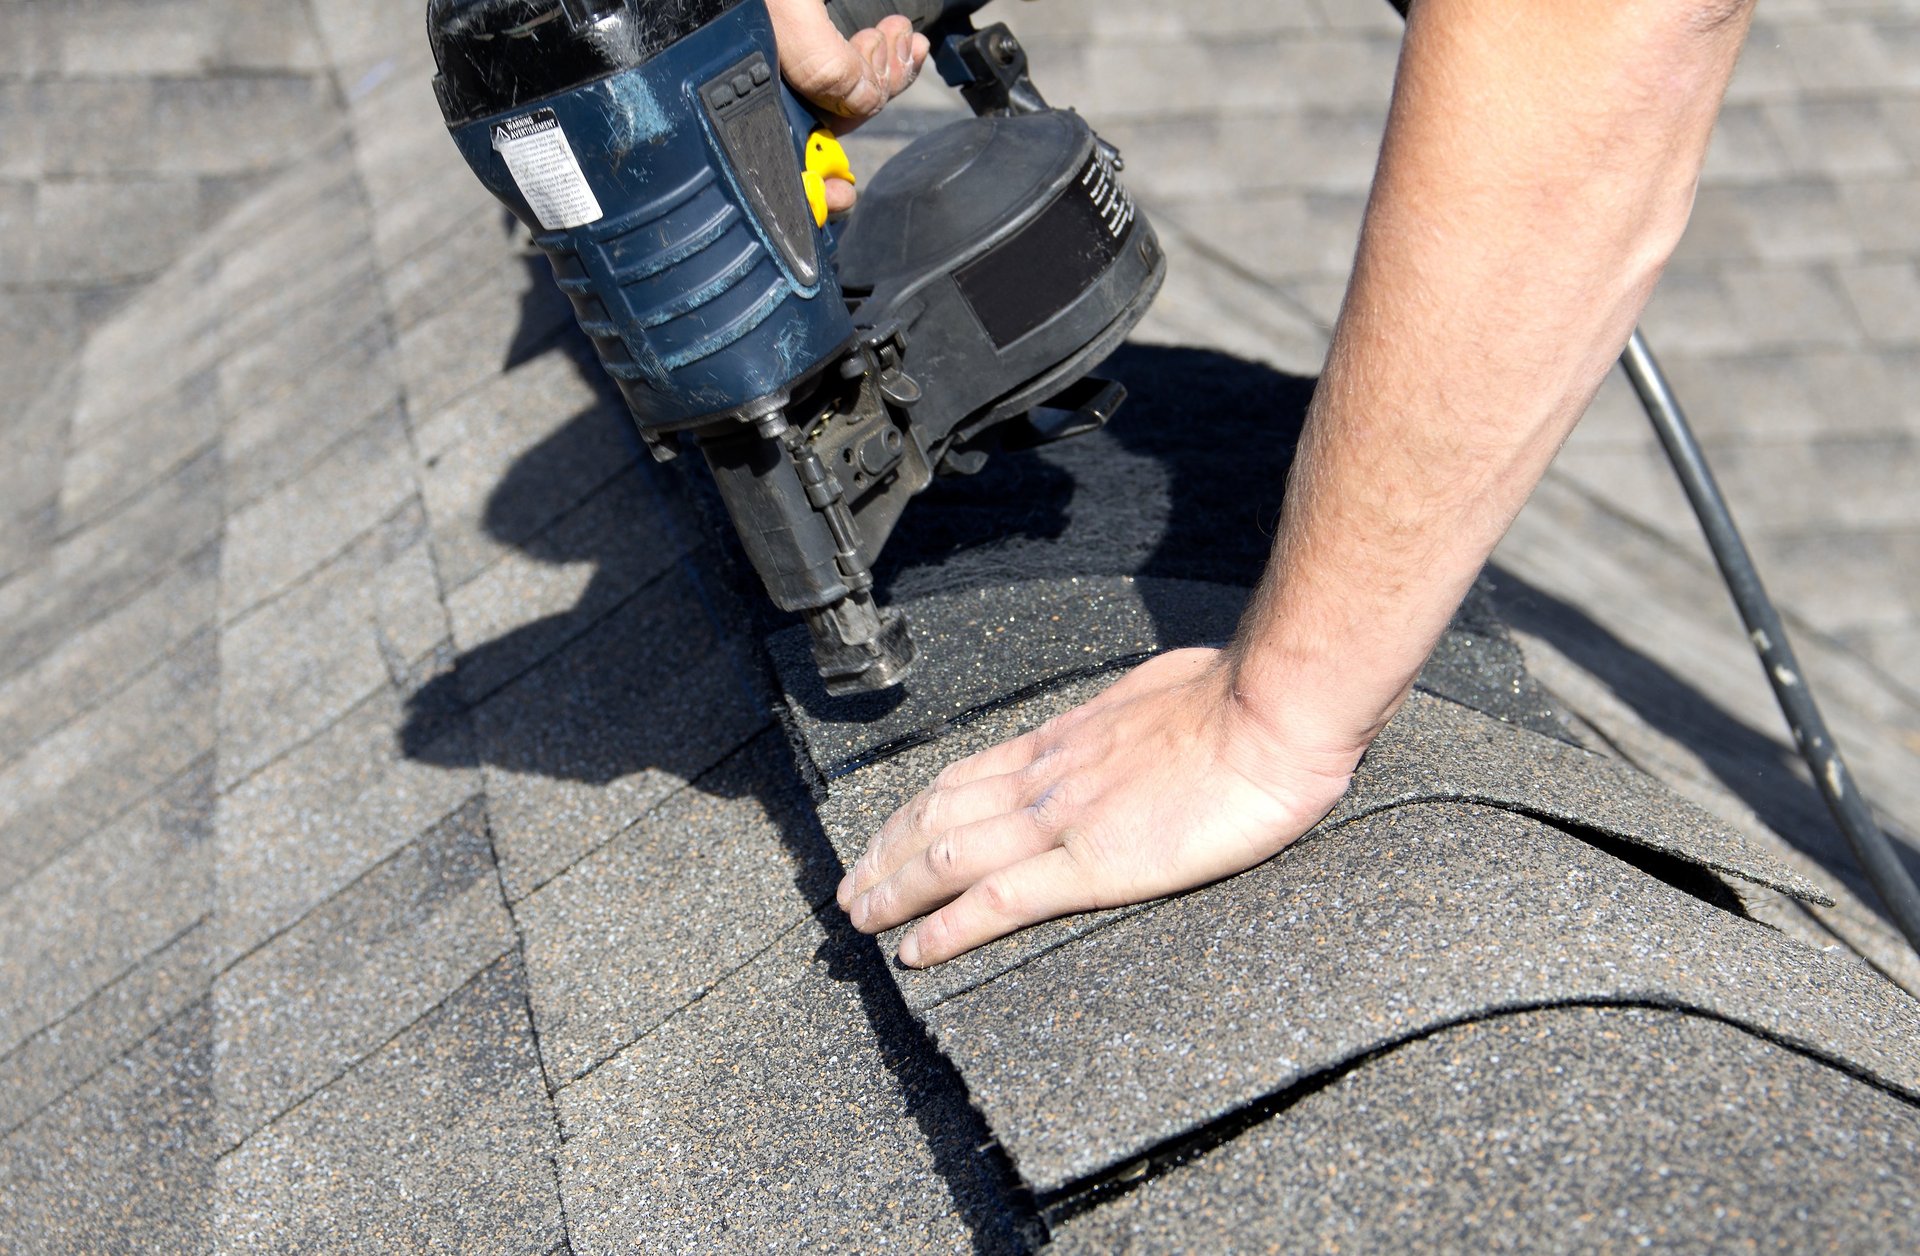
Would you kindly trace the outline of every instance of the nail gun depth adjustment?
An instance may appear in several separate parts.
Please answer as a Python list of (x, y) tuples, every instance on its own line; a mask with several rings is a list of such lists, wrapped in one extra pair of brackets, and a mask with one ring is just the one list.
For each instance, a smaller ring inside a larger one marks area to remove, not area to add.
[(698, 448), (772, 603), (806, 619), (825, 687), (837, 695), (897, 684), (915, 657), (903, 616), (875, 604), (872, 566), (910, 498), (939, 474), (972, 474), (993, 451), (1027, 448), (1101, 427), (1125, 395), (1119, 384), (1087, 376), (1140, 319), (1165, 275), (1158, 240), (1119, 182), (1120, 158), (1075, 112), (1050, 108), (1029, 79), (1025, 51), (1004, 25), (975, 30), (970, 17), (986, 0), (837, 0), (827, 8), (844, 34), (902, 12), (929, 36), (940, 75), (961, 92), (975, 114), (919, 137), (863, 183), (857, 208), (841, 222), (825, 219), (824, 179), (850, 175), (840, 146), (780, 80), (773, 28), (763, 0), (429, 0), (428, 29), (439, 69), (434, 88), (456, 145), (484, 185), (528, 227), (657, 459)]

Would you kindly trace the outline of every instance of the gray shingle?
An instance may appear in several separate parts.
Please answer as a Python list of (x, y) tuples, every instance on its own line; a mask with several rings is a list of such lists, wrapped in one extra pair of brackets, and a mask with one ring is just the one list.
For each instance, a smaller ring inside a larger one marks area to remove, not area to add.
[(152, 801), (82, 843), (0, 897), (0, 1053), (9, 1052), (170, 943), (210, 911), (212, 878), (212, 763), (204, 761)]
[(189, 557), (123, 607), (64, 639), (57, 649), (33, 665), (0, 682), (0, 762), (12, 760), (40, 738), (128, 684), (192, 632), (210, 623), (215, 605), (219, 556), (218, 545), (208, 545)]
[(1448, 1029), (1336, 1075), (1225, 1145), (1106, 1205), (1054, 1228), (1062, 1252), (1206, 1250), (1613, 1250), (1644, 1246), (1677, 1250), (1910, 1250), (1920, 1243), (1920, 1114), (1912, 1105), (1829, 1067), (1712, 1019), (1637, 1008), (1570, 1008), (1518, 1013)]
[[(402, 847), (479, 790), (478, 774), (396, 753), (405, 710), (400, 695), (383, 687), (319, 736), (224, 793), (219, 807), (220, 865), (218, 930), (222, 955), (231, 961), (329, 898)], [(457, 748), (433, 751), (432, 756), (455, 761), (470, 755), (468, 730), (456, 722), (443, 733)]]
[[(502, 255), (524, 240), (524, 230), (496, 205), (479, 199), (447, 219), (445, 234), (411, 254), (380, 267), (396, 333), (402, 333), (445, 311), (469, 288), (485, 283), (502, 266)], [(432, 411), (422, 408), (421, 417)]]
[(72, 315), (72, 295), (61, 293), (50, 301), (31, 295), (0, 308), (0, 388), (12, 379), (19, 385), (7, 395), (33, 397), (31, 403), (16, 407), (0, 421), (10, 456), (0, 467), (0, 560), (0, 578), (9, 577), (45, 557), (58, 536), (58, 495), (63, 463), (71, 436), (73, 405), (78, 389), (78, 372), (71, 363), (59, 367), (56, 354), (41, 353), (43, 347)]
[(1743, 103), (1796, 98), (1799, 94), (1798, 85), (1784, 46), (1787, 35), (1798, 26), (1790, 21), (1775, 22), (1764, 16), (1751, 27), (1748, 40), (1728, 90), (1728, 100)]
[[(250, 350), (264, 372), (286, 374), (303, 367), (322, 351), (367, 327), (359, 318), (329, 317), (324, 303), (352, 277), (372, 270), (374, 260), (367, 255), (371, 227), (358, 186), (351, 146), (337, 140), (321, 159), (299, 167), (271, 185), (266, 194), (245, 203), (224, 226), (229, 242), (218, 258), (225, 313), (242, 353)], [(279, 280), (291, 269), (303, 272), (308, 282), (292, 287)]]
[[(1159, 217), (1160, 238), (1169, 260), (1166, 280), (1148, 313), (1131, 336), (1130, 343), (1172, 346), (1207, 344), (1222, 353), (1296, 374), (1316, 370), (1326, 354), (1327, 337), (1345, 291), (1343, 278), (1313, 278), (1297, 284), (1272, 285), (1234, 268), (1228, 259), (1203, 252), (1200, 241)], [(1234, 321), (1223, 325), (1217, 314), (1224, 300), (1236, 311)]]
[(213, 923), (204, 918), (105, 986), (89, 999), (0, 1056), (0, 1132), (13, 1129), (135, 1047), (154, 1030), (209, 993), (214, 966)]
[[(1247, 108), (1265, 111), (1299, 105), (1307, 98), (1328, 104), (1367, 104), (1380, 96), (1380, 85), (1392, 80), (1392, 45), (1386, 48), (1386, 80), (1360, 84), (1348, 69), (1370, 49), (1371, 41), (1337, 37), (1308, 39), (1309, 49), (1338, 62), (1338, 70), (1322, 59), (1309, 69), (1300, 62), (1300, 42), (1293, 42), (1290, 57), (1282, 40), (1156, 40), (1152, 38), (1091, 40), (1076, 50), (1055, 44), (1048, 57), (1043, 83), (1065, 78), (1063, 98), (1101, 122), (1139, 113), (1210, 113), (1219, 109), (1222, 83), (1229, 83)], [(1085, 63), (1085, 72), (1075, 76), (1075, 60)], [(1141, 92), (1140, 83), (1154, 84), (1153, 92)], [(1339, 83), (1335, 93), (1318, 90)], [(1302, 78), (1287, 72), (1304, 68)]]
[(1703, 183), (1720, 184), (1769, 181), (1783, 177), (1786, 161), (1779, 139), (1768, 124), (1765, 106), (1730, 104), (1723, 107), (1717, 120), (1701, 176)]
[(180, 80), (157, 79), (153, 85), (148, 164), (153, 169), (201, 173), (263, 171), (282, 166), (312, 143), (325, 138), (335, 117), (333, 85), (326, 75), (254, 72)]
[(1558, 741), (1577, 744), (1556, 703), (1528, 672), (1522, 652), (1495, 609), (1492, 594), (1498, 573), (1489, 567), (1470, 590), (1415, 679), (1417, 688), (1519, 729)]
[(275, 178), (271, 184), (235, 210), (227, 225), (235, 230), (219, 251), (223, 260), (249, 257), (257, 263), (279, 250), (274, 233), (289, 229), (302, 236), (323, 222), (325, 205), (330, 202), (336, 216), (350, 215), (364, 223), (364, 214), (352, 190), (353, 138), (341, 119), (318, 138), (322, 142), (301, 154), (301, 159)]
[(66, 458), (60, 493), (61, 522), (64, 529), (85, 526), (201, 453), (218, 437), (222, 418), (214, 375), (203, 371), (186, 376), (177, 386), (116, 424), (100, 424), (95, 436), (71, 450)]
[(76, 448), (112, 437), (119, 427), (141, 428), (147, 408), (169, 404), (168, 397), (214, 366), (225, 349), (226, 313), (221, 307), (217, 261), (195, 247), (163, 275), (131, 294), (123, 305), (104, 318), (96, 314), (88, 320), (93, 330), (78, 355), (79, 385), (73, 412), (73, 439)]
[[(1689, 414), (1703, 438), (1730, 445), (1766, 439), (1799, 440), (1818, 433), (1827, 426), (1815, 377), (1807, 367), (1816, 355), (1863, 364), (1864, 368), (1851, 374), (1856, 393), (1870, 371), (1872, 358), (1860, 350), (1834, 349), (1789, 354), (1761, 353), (1700, 357), (1676, 354), (1670, 372), (1675, 388), (1684, 387), (1692, 401)], [(1648, 433), (1641, 415), (1639, 447), (1646, 447)], [(1847, 419), (1858, 413), (1849, 405)]]
[[(1085, 576), (985, 585), (903, 601), (921, 657), (898, 690), (836, 699), (826, 696), (811, 659), (808, 633), (801, 627), (782, 630), (766, 643), (787, 697), (789, 726), (822, 775), (832, 780), (849, 772), (878, 749), (939, 734), (952, 719), (1024, 688), (1078, 672), (1110, 668), (1146, 653), (1231, 640), (1248, 594), (1240, 587), (1157, 577)], [(1419, 677), (1422, 686), (1539, 731), (1564, 736), (1536, 685), (1527, 677), (1517, 650), (1477, 593), (1462, 610)]]
[(103, 704), (44, 739), (0, 773), (0, 854), (22, 868), (39, 868), (102, 825), (184, 773), (195, 760), (214, 749), (215, 640), (210, 632), (196, 635), (169, 653), (158, 665)]
[(417, 15), (401, 12), (379, 0), (332, 0), (313, 11), (313, 17), (331, 60), (351, 95), (355, 82), (369, 65), (393, 58), (398, 51), (408, 48), (410, 36), (418, 35), (413, 20)]
[(1764, 112), (1794, 175), (1839, 179), (1903, 174), (1908, 167), (1892, 136), (1877, 102), (1871, 99), (1817, 100), (1767, 106)]
[(1849, 956), (1817, 952), (1685, 895), (1550, 827), (1486, 808), (1434, 804), (1396, 809), (1302, 842), (1254, 871), (1127, 918), (938, 1006), (927, 1016), (930, 1030), (965, 1078), (972, 1097), (1036, 1190), (1055, 1190), (1358, 1055), (1490, 1011), (1565, 1002), (1626, 1001), (1692, 1009), (1738, 1023), (1920, 1097), (1920, 1013), (1903, 993)]
[[(1823, 892), (1768, 855), (1746, 844), (1706, 814), (1633, 769), (1573, 746), (1496, 720), (1443, 699), (1416, 693), (1358, 768), (1353, 787), (1315, 833), (1324, 833), (1378, 811), (1418, 801), (1480, 802), (1578, 826), (1697, 866), (1716, 869), (1824, 903)], [(848, 868), (890, 814), (908, 801), (948, 763), (1018, 734), (1094, 696), (1116, 677), (1104, 676), (1073, 682), (968, 721), (931, 744), (906, 751), (833, 782), (820, 811), (821, 824)], [(928, 1009), (1080, 936), (1144, 909), (1138, 904), (1046, 922), (928, 970), (900, 970), (895, 974), (910, 1007)], [(883, 934), (883, 945), (891, 952), (907, 926)]]
[[(1663, 351), (1680, 362), (1695, 354), (1722, 354), (1739, 349), (1746, 343), (1739, 330), (1723, 276), (1723, 263), (1693, 260), (1676, 262), (1665, 270), (1641, 320), (1647, 337), (1657, 340)], [(1711, 424), (1715, 393), (1701, 398), (1709, 410), (1701, 418)], [(1698, 390), (1689, 390), (1688, 397), (1702, 397)], [(1781, 369), (1791, 370), (1784, 362)]]
[(886, 975), (844, 927), (829, 932), (809, 917), (706, 997), (558, 1095), (566, 1139), (559, 1164), (577, 1251), (789, 1250), (812, 1244), (843, 1250), (872, 1250), (896, 1243), (919, 1250), (1010, 1250), (1012, 1224), (974, 1119), (926, 1053), (899, 1045), (912, 1031), (873, 989)]
[(216, 452), (201, 455), (100, 522), (55, 543), (40, 560), (0, 586), (0, 675), (12, 675), (48, 653), (63, 639), (129, 600), (218, 533), (221, 519), (220, 466)]
[(1800, 24), (1780, 29), (1779, 40), (1801, 88), (1810, 94), (1821, 93), (1853, 95), (1897, 86), (1897, 73), (1869, 24), (1858, 20), (1831, 20), (1816, 24)]
[(1862, 264), (1844, 268), (1839, 273), (1840, 281), (1870, 341), (1887, 345), (1920, 343), (1920, 268), (1911, 258)]
[(1677, 263), (1743, 262), (1756, 258), (1769, 263), (1811, 263), (1851, 259), (1860, 252), (1863, 237), (1843, 205), (1844, 189), (1824, 180), (1702, 187), (1693, 216), (1674, 257)]
[(296, 477), (377, 416), (399, 407), (401, 395), (390, 336), (384, 327), (376, 326), (330, 351), (299, 376), (251, 397), (232, 396), (233, 416), (226, 429), (224, 444), (229, 502), (235, 509)]
[(512, 945), (512, 928), (499, 892), (481, 803), (475, 799), (433, 827), (275, 939), (241, 959), (215, 982), (218, 1127), (222, 1145), (230, 1145), (317, 1089), (451, 994)]
[(32, 85), (32, 107), (40, 119), (40, 153), (44, 174), (70, 176), (128, 174), (149, 176), (158, 173), (150, 149), (153, 84), (148, 76), (45, 78)]
[(529, 1029), (518, 968), (504, 957), (337, 1081), (219, 1160), (217, 1177), (223, 1237), (231, 1250), (339, 1250), (352, 1245), (381, 1250), (429, 1250), (546, 1253), (562, 1240), (563, 1228), (552, 1160), (558, 1136)]
[[(1872, 895), (1816, 793), (1795, 774), (1796, 756), (1784, 739), (1773, 697), (1757, 677), (1750, 644), (1729, 609), (1724, 589), (1709, 563), (1624, 517), (1613, 503), (1575, 490), (1556, 472), (1535, 496), (1535, 508), (1503, 545), (1499, 561), (1514, 579), (1501, 604), (1532, 640), (1542, 641), (1575, 687), (1602, 695), (1585, 703), (1609, 735), (1697, 799), (1714, 799), (1727, 817), (1776, 850), (1808, 856), (1854, 894)], [(1804, 632), (1794, 638), (1849, 754), (1851, 768), (1877, 802), (1897, 815), (1920, 815), (1920, 797), (1911, 765), (1920, 716), (1882, 676)], [(1678, 497), (1670, 470), (1663, 469), (1667, 491)], [(1872, 914), (1863, 904), (1840, 915)], [(1802, 481), (1817, 478), (1802, 465)], [(1797, 501), (1768, 502), (1798, 509)]]
[(25, 77), (43, 73), (57, 64), (58, 44), (51, 27), (51, 12), (31, 5), (9, 5), (0, 8), (0, 40), (10, 49), (15, 73)]
[(221, 577), (222, 613), (228, 619), (288, 588), (400, 507), (414, 493), (413, 458), (403, 414), (397, 406), (348, 436), (301, 475), (228, 517), (224, 537)]
[(1763, 547), (1768, 533), (1804, 533), (1817, 529), (1908, 530), (1920, 524), (1920, 495), (1913, 494), (1906, 464), (1920, 445), (1920, 433), (1898, 432), (1859, 436), (1842, 433), (1769, 446), (1756, 443), (1722, 450), (1714, 467), (1749, 536)]
[(66, 175), (184, 175), (266, 170), (283, 165), (298, 151), (301, 136), (321, 137), (331, 116), (330, 85), (322, 75), (266, 73), (226, 75), (77, 77), (43, 80), (38, 85), (38, 106), (46, 119), (43, 158), (48, 172)]
[(310, 7), (301, 0), (266, 0), (222, 11), (213, 35), (212, 64), (239, 69), (326, 70), (329, 64), (315, 28)]
[(97, 175), (40, 183), (35, 199), (32, 247), (20, 278), (26, 282), (54, 286), (98, 286), (147, 280), (179, 257), (203, 226), (198, 179), (187, 176), (119, 176)]
[(1766, 853), (1749, 846), (1703, 810), (1675, 796), (1653, 778), (1620, 762), (1489, 718), (1453, 703), (1416, 692), (1370, 749), (1349, 791), (1324, 822), (1329, 827), (1407, 802), (1442, 800), (1488, 803), (1557, 823), (1596, 831), (1705, 868), (1749, 880), (1814, 903), (1831, 903), (1823, 891)]
[[(81, 368), (71, 342), (79, 302), (75, 294), (22, 292), (0, 312), (0, 380), (10, 385), (21, 401), (0, 415), (0, 428), (16, 439), (45, 439), (30, 434), (50, 428), (59, 432), (62, 443), (72, 434), (74, 412), (81, 390)], [(30, 492), (58, 488), (43, 481), (58, 478), (58, 458), (34, 466), (43, 482), (34, 485), (17, 463), (9, 463), (4, 484), (15, 492), (10, 500), (16, 510)]]
[(1338, 0), (1314, 0), (1309, 7), (1316, 13), (1326, 27), (1333, 30), (1352, 30), (1376, 32), (1397, 38), (1403, 29), (1402, 20), (1390, 5), (1353, 4), (1343, 3)]
[(1788, 265), (1759, 268), (1727, 267), (1721, 272), (1734, 317), (1744, 343), (1764, 349), (1819, 345), (1850, 345), (1859, 343), (1862, 335), (1848, 301), (1826, 268)]
[(1229, 39), (1238, 54), (1222, 67), (1238, 72), (1229, 80), (1238, 85), (1248, 77), (1270, 74), (1284, 82), (1282, 99), (1342, 106), (1376, 104), (1388, 98), (1401, 44), (1397, 28), (1364, 32), (1337, 32), (1314, 38), (1292, 38), (1264, 40)]
[(182, 1252), (204, 1250), (212, 1238), (213, 1215), (211, 1014), (204, 1001), (192, 1007), (87, 1083), (0, 1141), (0, 1245), (12, 1250), (54, 1253), (93, 1253), (110, 1250)]
[[(428, 98), (403, 82), (404, 90), (388, 91), (383, 105), (372, 106), (386, 122), (394, 108), (413, 115), (408, 135), (394, 128), (395, 148), (375, 155), (361, 150), (369, 197), (375, 208), (375, 250), (384, 267), (395, 265), (416, 251), (431, 247), (441, 239), (448, 225), (450, 207), (456, 210), (495, 205), (476, 184), (445, 132), (444, 124)], [(427, 44), (422, 39), (415, 46), (424, 51)]]
[(214, 9), (193, 0), (92, 0), (84, 5), (70, 6), (43, 26), (54, 68), (69, 76), (156, 76), (192, 77), (213, 70), (234, 68), (252, 70), (323, 69), (326, 64), (304, 5), (294, 0), (261, 0), (247, 5)]
[(1278, 31), (1301, 32), (1324, 30), (1329, 23), (1311, 0), (1197, 0), (1188, 8), (1173, 11), (1151, 0), (1061, 0), (1057, 3), (1015, 8), (1012, 17), (1024, 42), (1035, 45), (1065, 37), (1080, 40), (1132, 40), (1186, 36), (1271, 35)]
[(1768, 586), (1778, 600), (1807, 607), (1803, 617), (1813, 629), (1843, 638), (1863, 630), (1897, 628), (1910, 624), (1916, 615), (1916, 589), (1885, 580), (1884, 573), (1902, 569), (1902, 546), (1920, 543), (1920, 527), (1904, 534), (1895, 531), (1855, 533), (1835, 529), (1770, 537), (1763, 558)]
[(368, 200), (375, 212), (375, 245), (382, 263), (390, 264), (439, 239), (448, 225), (449, 213), (489, 203), (447, 135), (445, 123), (430, 94), (415, 87), (434, 73), (427, 42), (409, 31), (383, 48), (384, 74), (368, 94), (352, 102), (359, 123), (355, 144)]
[(481, 699), (574, 640), (645, 584), (682, 559), (692, 541), (685, 529), (659, 526), (666, 516), (656, 472), (648, 462), (632, 466), (543, 531), (527, 539), (446, 598), (455, 641), (464, 650), (459, 675), (463, 692), (474, 702)]
[(481, 229), (489, 265), (464, 273), (439, 293), (436, 308), (399, 333), (398, 342), (410, 410), (424, 417), (471, 391), (491, 383), (501, 371), (517, 366), (573, 319), (572, 307), (553, 284), (550, 265), (538, 254), (513, 248), (513, 237), (490, 223)]
[[(1263, 115), (1230, 113), (1220, 119), (1221, 145), (1212, 156), (1216, 167), (1240, 173), (1228, 177), (1248, 188), (1290, 187), (1310, 191), (1341, 193), (1364, 192), (1370, 187), (1386, 121), (1385, 96), (1340, 107), (1316, 103), (1301, 109)], [(1136, 176), (1143, 188), (1168, 197), (1193, 194), (1193, 186), (1179, 176), (1179, 170), (1156, 147), (1144, 156), (1153, 164)], [(1287, 154), (1284, 160), (1274, 161), (1275, 153)], [(1239, 194), (1222, 187), (1222, 195)]]
[(586, 365), (561, 352), (539, 356), (420, 423), (415, 431), (423, 464), (422, 491), (433, 522), (435, 551), (449, 588), (456, 588), (498, 558), (560, 517), (639, 457), (638, 442), (625, 415), (606, 404), (582, 372)]
[(1164, 201), (1155, 205), (1156, 219), (1165, 219), (1205, 240), (1233, 240), (1236, 261), (1267, 281), (1281, 281), (1308, 275), (1344, 275), (1351, 269), (1365, 204), (1365, 194), (1356, 192), (1280, 190), (1245, 197)]
[(1906, 177), (1872, 181), (1851, 179), (1839, 187), (1848, 218), (1865, 251), (1910, 256), (1920, 251), (1920, 175), (1909, 173)]
[(418, 667), (431, 666), (446, 640), (445, 616), (439, 599), (421, 511), (414, 502), (359, 540), (345, 553), (286, 594), (229, 625), (221, 635), (221, 728), (223, 785), (234, 782), (325, 727), (384, 684), (410, 693)]
[(832, 880), (823, 867), (824, 843), (803, 862), (795, 846), (817, 838), (817, 829), (780, 739), (767, 733), (730, 760), (657, 807), (636, 825), (525, 899), (517, 908), (536, 1019), (547, 1064), (560, 1085), (581, 1074), (720, 982), (832, 893)]
[(474, 711), (475, 749), (484, 767), (495, 838), (509, 894), (516, 900), (633, 822), (667, 796), (723, 759), (765, 726), (767, 719), (736, 672), (687, 575), (673, 570), (635, 594), (624, 606), (542, 665), (497, 692)]
[[(1153, 200), (1183, 192), (1191, 196), (1230, 195), (1237, 191), (1235, 173), (1228, 161), (1244, 136), (1244, 130), (1233, 126), (1238, 119), (1216, 112), (1102, 117), (1097, 125), (1101, 137), (1119, 148), (1127, 163), (1128, 189), (1138, 198)], [(1320, 173), (1305, 166), (1274, 164), (1261, 172), (1261, 181), (1269, 186), (1298, 186), (1293, 180)], [(1027, 45), (1034, 66), (1054, 64), (1055, 50), (1053, 46), (1036, 47), (1031, 41)], [(1279, 129), (1298, 121), (1299, 114), (1272, 115)], [(1069, 36), (1063, 41), (1048, 40), (1047, 45), (1077, 43), (1082, 37)], [(1078, 55), (1070, 49), (1061, 49), (1067, 59)]]
[[(306, 399), (313, 386), (324, 392), (330, 385), (329, 364), (341, 359), (349, 371), (358, 354), (376, 353), (382, 308), (378, 274), (364, 258), (348, 259), (327, 282), (315, 277), (313, 285), (267, 295), (233, 312), (220, 334), (225, 351), (218, 363), (223, 401), (231, 414), (263, 406), (315, 404)], [(231, 292), (239, 285), (223, 263), (222, 291)], [(321, 382), (303, 389), (303, 381), (317, 373)]]
[(842, 775), (874, 749), (902, 737), (939, 729), (950, 719), (1026, 686), (1082, 669), (1100, 668), (1137, 654), (1188, 645), (1223, 642), (1231, 636), (1247, 594), (1243, 589), (1183, 581), (1092, 576), (983, 586), (922, 597), (903, 604), (920, 656), (915, 668), (899, 690), (837, 699), (826, 696), (813, 663), (808, 630), (798, 626), (773, 635), (767, 644), (787, 695), (792, 727), (821, 772), (830, 778)]

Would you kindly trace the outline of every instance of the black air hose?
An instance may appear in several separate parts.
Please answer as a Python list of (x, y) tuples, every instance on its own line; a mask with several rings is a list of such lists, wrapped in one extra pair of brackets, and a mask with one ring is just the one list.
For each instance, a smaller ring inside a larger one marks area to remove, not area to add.
[(1901, 933), (1920, 952), (1920, 893), (1888, 838), (1878, 828), (1824, 720), (1776, 612), (1688, 421), (1640, 331), (1635, 329), (1620, 360), (1669, 457), (1699, 522), (1815, 785)]

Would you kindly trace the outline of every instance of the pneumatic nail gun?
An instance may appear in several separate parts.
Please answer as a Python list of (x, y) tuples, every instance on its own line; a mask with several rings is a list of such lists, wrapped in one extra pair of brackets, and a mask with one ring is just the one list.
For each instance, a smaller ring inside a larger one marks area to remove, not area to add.
[(530, 230), (656, 459), (699, 450), (771, 601), (809, 624), (816, 662), (830, 693), (886, 688), (902, 679), (915, 655), (902, 614), (876, 604), (871, 567), (909, 500), (937, 475), (977, 472), (991, 451), (1035, 446), (1100, 427), (1125, 395), (1119, 385), (1087, 376), (1142, 317), (1164, 274), (1164, 253), (1118, 180), (1119, 156), (1073, 111), (1049, 108), (1029, 78), (1025, 50), (1003, 24), (976, 30), (970, 17), (986, 0), (833, 0), (828, 10), (848, 35), (898, 11), (929, 36), (940, 75), (961, 92), (974, 114), (919, 137), (864, 183), (856, 210), (843, 220), (828, 219), (823, 182), (846, 169), (834, 136), (782, 83), (766, 0), (429, 0), (438, 99), (456, 145), (481, 180)]

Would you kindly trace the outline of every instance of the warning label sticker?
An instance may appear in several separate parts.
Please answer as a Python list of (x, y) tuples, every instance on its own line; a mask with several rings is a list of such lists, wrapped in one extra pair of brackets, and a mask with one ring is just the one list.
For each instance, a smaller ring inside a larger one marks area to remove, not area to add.
[(552, 108), (545, 108), (495, 124), (492, 129), (492, 147), (501, 154), (517, 186), (545, 230), (556, 230), (589, 224), (604, 216)]

